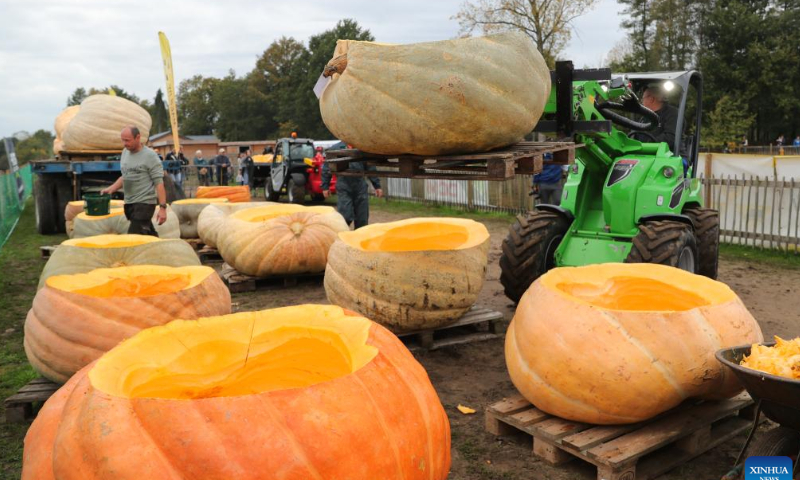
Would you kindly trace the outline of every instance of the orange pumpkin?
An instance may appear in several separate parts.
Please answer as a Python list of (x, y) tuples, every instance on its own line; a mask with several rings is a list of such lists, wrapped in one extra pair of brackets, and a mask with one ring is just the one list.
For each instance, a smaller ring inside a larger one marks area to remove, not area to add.
[(730, 397), (741, 391), (741, 384), (714, 358), (717, 349), (763, 341), (759, 325), (733, 291), (723, 283), (667, 266), (655, 264), (603, 264), (572, 268), (557, 268), (540, 277), (521, 298), (506, 336), (505, 356), (511, 380), (520, 392), (540, 410), (571, 420), (599, 424), (633, 423), (648, 419), (675, 406), (690, 397), (713, 399)]
[(206, 316), (226, 314), (231, 312), (230, 293), (212, 268), (203, 266), (173, 267), (143, 265), (137, 266), (97, 269), (84, 274), (50, 276), (36, 295), (26, 319), (24, 346), (31, 365), (44, 376), (61, 383), (124, 339), (132, 336), (142, 329), (164, 324), (176, 318), (193, 319)]
[(180, 320), (141, 332), (78, 373), (46, 403), (25, 437), (22, 480), (112, 479), (119, 480), (195, 478), (251, 480), (368, 479), (445, 480), (450, 466), (450, 435), (448, 419), (424, 369), (393, 334), (377, 324), (335, 306), (305, 305), (190, 321)]
[(196, 193), (196, 198), (227, 198), (229, 202), (250, 202), (251, 199), (249, 186), (198, 186)]

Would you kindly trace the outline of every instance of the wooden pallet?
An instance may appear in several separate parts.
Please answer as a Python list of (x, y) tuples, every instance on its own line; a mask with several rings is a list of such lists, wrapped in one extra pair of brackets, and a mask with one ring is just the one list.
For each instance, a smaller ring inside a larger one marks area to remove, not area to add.
[(202, 249), (195, 250), (202, 264), (224, 262), (219, 252), (215, 247), (211, 247), (205, 244)]
[(398, 334), (398, 336), (410, 350), (435, 350), (444, 347), (493, 339), (502, 337), (503, 333), (502, 324), (504, 318), (502, 313), (483, 307), (473, 306), (464, 316), (455, 323), (436, 329), (427, 329)]
[(197, 238), (192, 238), (188, 239), (182, 239), (191, 246), (196, 252), (204, 249), (207, 247), (203, 241), (201, 239)]
[(48, 246), (40, 246), (40, 248), (41, 258), (44, 260), (48, 260), (53, 253), (58, 247), (58, 245), (50, 245)]
[(226, 263), (224, 263), (219, 274), (228, 286), (230, 293), (249, 292), (254, 291), (269, 286), (281, 285), (284, 287), (289, 287), (296, 286), (299, 280), (304, 279), (322, 280), (324, 276), (324, 272), (269, 277), (258, 277), (242, 274)]
[[(384, 155), (372, 154), (354, 149), (328, 150), (326, 160), (334, 174), (346, 176), (373, 176), (375, 172), (350, 169), (350, 162), (362, 162), (378, 167), (377, 176), (384, 177), (434, 179), (487, 180), (506, 180), (522, 174), (531, 175), (541, 172), (544, 163), (566, 165), (574, 162), (576, 148), (583, 145), (567, 142), (520, 142), (505, 148), (477, 154), (433, 156), (399, 155)], [(548, 153), (553, 155), (553, 160), (546, 162), (542, 158)]]
[(650, 480), (748, 430), (753, 423), (754, 401), (744, 393), (731, 399), (717, 402), (687, 402), (649, 421), (631, 425), (611, 426), (592, 425), (569, 421), (542, 412), (518, 395), (490, 405), (485, 411), (486, 430), (497, 436), (521, 431), (533, 436), (533, 454), (553, 465), (559, 465), (578, 458), (597, 466), (597, 480)]
[(33, 380), (18, 390), (18, 392), (4, 400), (6, 419), (7, 423), (23, 423), (32, 420), (35, 416), (34, 405), (39, 402), (43, 403), (62, 386), (45, 378), (40, 377)]

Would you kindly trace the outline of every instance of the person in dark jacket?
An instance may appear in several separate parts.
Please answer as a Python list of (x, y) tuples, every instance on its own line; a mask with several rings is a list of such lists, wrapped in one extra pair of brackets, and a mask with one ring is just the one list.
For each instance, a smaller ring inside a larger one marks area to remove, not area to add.
[[(562, 195), (563, 188), (561, 183), (563, 170), (561, 165), (549, 164), (545, 164), (541, 173), (535, 175), (533, 181), (534, 194), (538, 196), (538, 204), (559, 205)], [(552, 160), (552, 154), (545, 154), (545, 160)]]
[(224, 147), (219, 149), (219, 154), (214, 160), (214, 165), (216, 165), (217, 171), (218, 182), (219, 186), (227, 186), (229, 182), (228, 179), (228, 171), (231, 165), (230, 159), (225, 155), (225, 151)]
[(666, 142), (672, 152), (675, 153), (675, 144), (678, 115), (678, 110), (667, 102), (666, 96), (660, 87), (651, 85), (644, 90), (641, 101), (642, 105), (656, 113), (659, 119), (659, 126), (654, 129), (647, 132), (652, 135), (656, 142)]
[[(337, 198), (337, 210), (344, 218), (348, 225), (354, 224), (354, 230), (368, 224), (369, 216), (369, 201), (368, 186), (362, 177), (344, 176), (338, 176), (336, 184)], [(326, 161), (322, 167), (322, 189), (324, 198), (328, 198), (330, 194), (330, 182), (332, 178), (332, 173)], [(348, 165), (350, 170), (363, 171), (377, 171), (376, 166), (367, 166), (362, 162), (352, 162)], [(379, 199), (383, 195), (379, 178), (375, 176), (368, 177)]]

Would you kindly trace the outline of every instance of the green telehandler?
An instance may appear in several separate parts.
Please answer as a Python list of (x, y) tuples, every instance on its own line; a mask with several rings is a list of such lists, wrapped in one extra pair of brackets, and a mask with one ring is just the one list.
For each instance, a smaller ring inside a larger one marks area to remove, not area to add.
[[(536, 131), (555, 134), (558, 139), (571, 138), (577, 145), (574, 164), (570, 165), (560, 205), (537, 205), (534, 211), (518, 217), (504, 242), (501, 260), (501, 281), (509, 298), (516, 303), (533, 281), (553, 267), (574, 266), (612, 262), (643, 262), (665, 264), (712, 278), (717, 276), (719, 240), (719, 216), (717, 211), (703, 207), (697, 169), (701, 119), (702, 77), (697, 71), (612, 75), (609, 69), (575, 70), (571, 62), (558, 62), (552, 75), (552, 92)], [(649, 131), (659, 126), (659, 116), (641, 104), (635, 92), (658, 84), (676, 104), (678, 113), (674, 147), (656, 139)]]

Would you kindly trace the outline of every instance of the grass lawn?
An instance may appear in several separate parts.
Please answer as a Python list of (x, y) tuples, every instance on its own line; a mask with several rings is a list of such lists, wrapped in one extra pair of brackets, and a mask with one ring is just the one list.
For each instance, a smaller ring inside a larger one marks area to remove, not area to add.
[[(4, 399), (13, 394), (21, 387), (37, 376), (28, 363), (23, 348), (23, 326), (25, 317), (35, 294), (39, 276), (44, 264), (41, 258), (39, 246), (57, 244), (66, 239), (66, 235), (43, 236), (36, 233), (33, 201), (29, 199), (17, 226), (10, 239), (0, 250), (0, 398)], [(6, 424), (4, 407), (0, 413), (0, 424), (0, 479), (20, 479), (23, 442), (24, 435), (28, 428), (27, 424)]]

